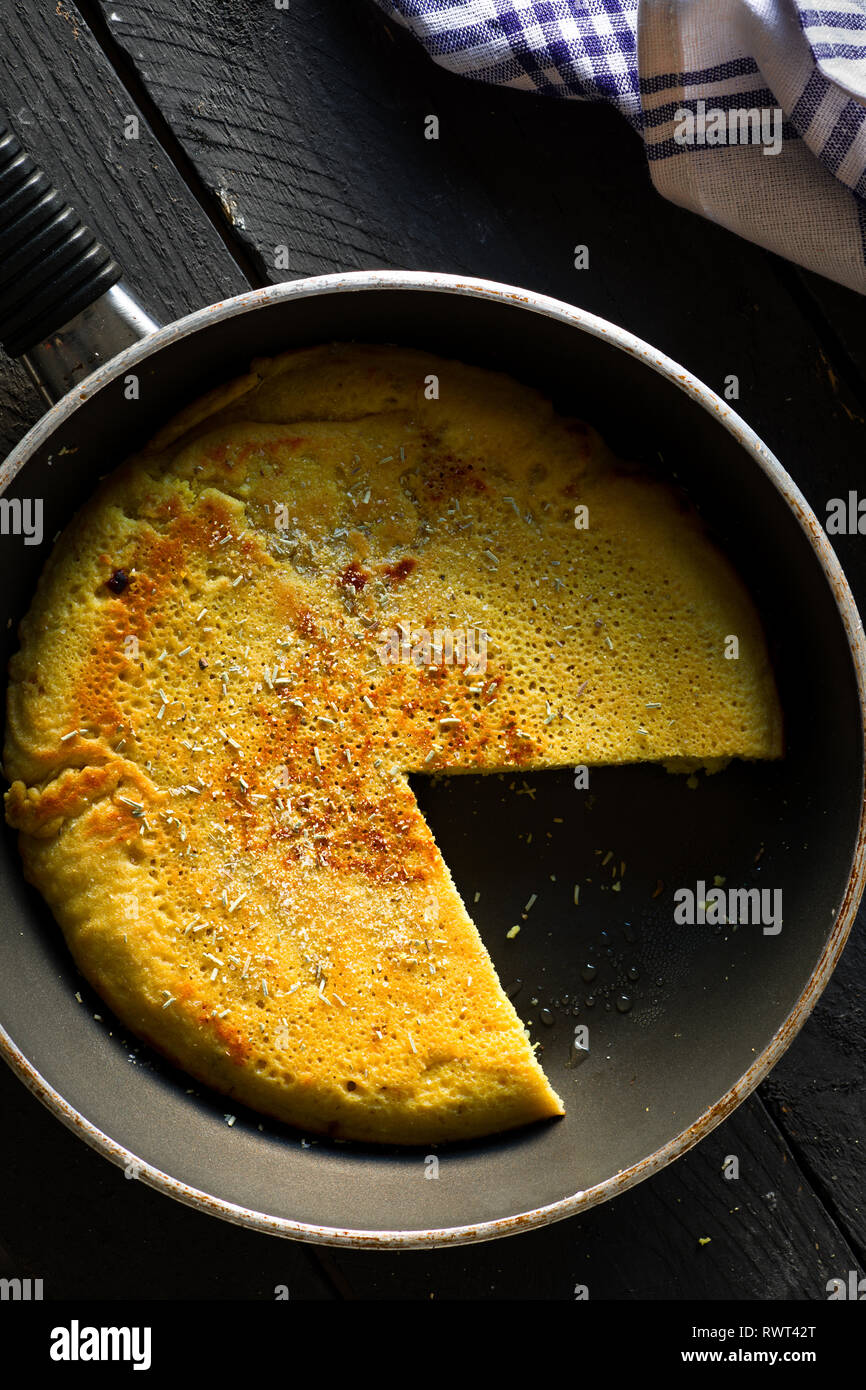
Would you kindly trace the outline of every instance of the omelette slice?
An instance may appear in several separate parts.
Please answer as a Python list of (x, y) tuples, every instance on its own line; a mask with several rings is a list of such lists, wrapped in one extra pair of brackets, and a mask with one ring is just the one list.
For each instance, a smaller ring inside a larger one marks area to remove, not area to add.
[(79, 968), (126, 1025), (196, 1077), (248, 1105), (308, 1130), (360, 1141), (425, 1144), (485, 1135), (562, 1113), (409, 788), (408, 773), (484, 772), (654, 760), (688, 768), (782, 755), (781, 714), (760, 623), (743, 585), (676, 492), (616, 461), (588, 426), (558, 417), (544, 398), (506, 377), (413, 351), (370, 345), (329, 345), (254, 363), (249, 375), (197, 402), (112, 475), (64, 532), (47, 563), (10, 668), (5, 756), (7, 821), (19, 830), (24, 870), (52, 907)]

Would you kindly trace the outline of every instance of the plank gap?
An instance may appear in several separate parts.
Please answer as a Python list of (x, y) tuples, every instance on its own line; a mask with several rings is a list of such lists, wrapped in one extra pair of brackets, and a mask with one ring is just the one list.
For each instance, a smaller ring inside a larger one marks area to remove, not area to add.
[(133, 61), (114, 37), (101, 11), (97, 0), (76, 0), (76, 7), (90, 30), (93, 38), (121, 84), (146, 120), (153, 135), (220, 238), (237, 267), (252, 287), (259, 288), (270, 283), (258, 259), (249, 253), (246, 243), (237, 236), (216, 195), (200, 177), (195, 166), (150, 94)]
[[(796, 306), (817, 337), (821, 351), (840, 379), (848, 388), (859, 404), (866, 410), (866, 378), (861, 367), (852, 356), (841, 335), (832, 324), (827, 313), (803, 278), (804, 273), (800, 267), (768, 252), (774, 264), (774, 270)], [(837, 289), (842, 289), (834, 282), (830, 282)]]
[(857, 1232), (853, 1229), (844, 1209), (834, 1196), (833, 1190), (817, 1170), (806, 1147), (801, 1145), (772, 1100), (763, 1098), (763, 1083), (755, 1094), (765, 1114), (767, 1124), (777, 1131), (781, 1141), (788, 1149), (808, 1184), (816, 1202), (824, 1209), (828, 1219), (837, 1229), (856, 1257), (859, 1269), (866, 1269), (866, 1250)]

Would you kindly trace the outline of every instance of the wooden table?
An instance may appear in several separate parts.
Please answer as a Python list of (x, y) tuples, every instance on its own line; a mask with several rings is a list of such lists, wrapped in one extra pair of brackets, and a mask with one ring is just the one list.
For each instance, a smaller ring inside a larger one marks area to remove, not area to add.
[[(292, 0), (288, 11), (267, 0), (138, 1), (1, 0), (0, 98), (23, 140), (120, 260), (133, 291), (164, 321), (249, 286), (331, 271), (390, 266), (471, 274), (520, 284), (581, 305), (647, 338), (718, 390), (731, 373), (740, 381), (739, 409), (785, 464), (822, 518), (829, 498), (865, 485), (866, 342), (863, 301), (662, 201), (652, 190), (640, 142), (613, 110), (488, 88), (445, 74), (366, 0)], [(44, 1278), (46, 1297), (269, 1300), (278, 1284), (305, 1299), (572, 1299), (578, 1283), (595, 1299), (825, 1299), (827, 1279), (866, 1267), (866, 1091), (865, 946), (862, 919), (817, 1010), (769, 1080), (697, 1149), (655, 1178), (585, 1216), (507, 1241), (430, 1253), (371, 1253), (319, 1249), (241, 1230), (180, 1206), (132, 1181), (69, 1134), (3, 1067), (0, 1071), (1, 1274)], [(6, 452), (40, 414), (40, 402), (20, 366), (0, 357), (0, 440)], [(861, 606), (866, 605), (866, 539), (833, 538)], [(577, 243), (590, 248), (590, 269), (573, 269)], [(439, 116), (439, 141), (424, 139), (425, 116)], [(740, 1179), (724, 1180), (724, 1159), (739, 1157)], [(129, 115), (139, 116), (139, 138), (124, 138)]]

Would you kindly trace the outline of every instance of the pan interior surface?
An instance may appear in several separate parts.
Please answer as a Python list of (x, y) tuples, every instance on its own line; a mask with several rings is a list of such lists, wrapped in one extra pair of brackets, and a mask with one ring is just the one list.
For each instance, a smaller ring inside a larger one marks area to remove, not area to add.
[[(577, 787), (572, 771), (413, 780), (422, 808), (515, 1007), (543, 1048), (539, 1060), (569, 1111), (560, 1121), (438, 1151), (438, 1177), (422, 1151), (375, 1148), (308, 1138), (206, 1091), (124, 1032), (76, 972), (52, 916), (23, 879), (13, 834), (1, 837), (7, 903), (0, 938), (0, 1020), (20, 1052), (73, 1110), (142, 1162), (207, 1196), (288, 1223), (356, 1233), (436, 1231), (492, 1223), (556, 1203), (616, 1178), (695, 1125), (744, 1075), (790, 1018), (826, 947), (848, 884), (862, 807), (862, 733), (856, 676), (840, 611), (811, 541), (783, 495), (714, 412), (614, 344), (512, 303), (414, 290), (380, 289), (275, 302), (170, 341), (142, 364), (140, 400), (126, 401), (122, 375), (68, 416), (12, 483), (6, 495), (44, 499), (44, 543), (33, 547), (11, 537), (0, 550), (0, 580), (8, 606), (2, 633), (4, 670), (52, 538), (104, 473), (196, 394), (245, 370), (251, 358), (328, 340), (391, 341), (505, 371), (552, 396), (558, 409), (594, 424), (615, 452), (681, 484), (743, 576), (763, 617), (786, 719), (786, 758), (780, 763), (735, 764), (695, 786), (654, 766), (592, 769), (588, 788)], [(718, 877), (726, 886), (781, 894), (782, 930), (678, 924), (674, 919), (674, 890), (711, 888)], [(588, 1051), (573, 1042), (581, 1027), (588, 1029)], [(514, 921), (523, 923), (516, 940), (505, 935)]]

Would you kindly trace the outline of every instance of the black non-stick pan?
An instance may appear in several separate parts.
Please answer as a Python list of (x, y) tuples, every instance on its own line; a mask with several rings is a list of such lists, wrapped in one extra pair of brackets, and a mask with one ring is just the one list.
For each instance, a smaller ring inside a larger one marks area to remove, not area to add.
[[(540, 1060), (569, 1109), (565, 1119), (437, 1151), (438, 1170), (425, 1153), (325, 1141), (283, 1127), (193, 1083), (128, 1034), (78, 975), (49, 911), (23, 879), (13, 835), (2, 836), (3, 913), (0, 934), (0, 1019), (5, 1059), (58, 1116), (130, 1174), (215, 1215), (302, 1240), (397, 1247), (477, 1240), (524, 1230), (583, 1210), (648, 1177), (703, 1137), (757, 1085), (791, 1041), (826, 984), (850, 929), (863, 885), (863, 633), (846, 581), (819, 525), (790, 477), (731, 408), (680, 367), (632, 335), (571, 306), (504, 285), (433, 274), (366, 272), (297, 281), (241, 295), (158, 330), (115, 282), (120, 271), (38, 179), (9, 137), (0, 144), (0, 338), (28, 361), (57, 401), (8, 459), (0, 474), (8, 533), (0, 537), (3, 670), (52, 540), (105, 473), (197, 394), (244, 371), (252, 357), (331, 340), (387, 341), (503, 370), (550, 393), (559, 408), (592, 422), (621, 456), (633, 458), (685, 488), (743, 575), (763, 614), (786, 718), (786, 756), (779, 764), (739, 763), (694, 785), (655, 766), (593, 769), (588, 789), (570, 772), (415, 780), (422, 806), (514, 1003), (543, 1048)], [(717, 876), (730, 886), (782, 891), (782, 927), (681, 925), (674, 919), (674, 892), (712, 886)], [(43, 543), (14, 531), (15, 499), (43, 502)]]

